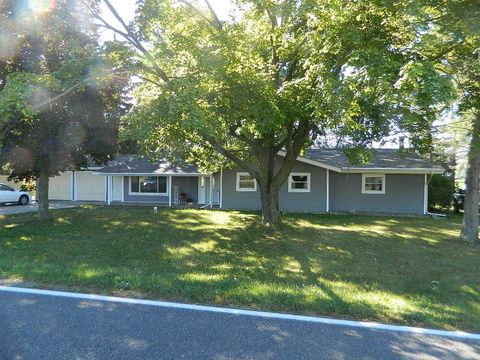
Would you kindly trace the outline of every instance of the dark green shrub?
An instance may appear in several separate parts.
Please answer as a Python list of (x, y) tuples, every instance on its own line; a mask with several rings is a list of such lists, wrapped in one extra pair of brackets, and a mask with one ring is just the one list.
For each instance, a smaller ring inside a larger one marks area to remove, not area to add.
[(429, 192), (428, 190), (429, 199), (428, 200), (429, 208), (435, 207), (444, 208), (450, 208), (452, 203), (453, 195), (455, 191), (455, 186), (453, 178), (449, 176), (434, 174), (430, 180), (429, 185)]

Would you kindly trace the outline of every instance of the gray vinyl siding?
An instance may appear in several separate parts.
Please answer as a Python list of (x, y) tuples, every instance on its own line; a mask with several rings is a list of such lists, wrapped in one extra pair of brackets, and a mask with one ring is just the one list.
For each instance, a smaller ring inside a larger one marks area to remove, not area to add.
[[(197, 202), (198, 198), (198, 185), (199, 177), (190, 177), (184, 176), (178, 177), (172, 176), (172, 202), (174, 201), (173, 196), (175, 187), (178, 186), (179, 192), (178, 190), (179, 195), (182, 192), (186, 194), (186, 198), (192, 198), (193, 202)], [(168, 202), (168, 196), (167, 199)]]
[(237, 172), (245, 172), (239, 169), (232, 170), (228, 169), (223, 171), (223, 175), (222, 190), (223, 194), (222, 203), (222, 208), (229, 209), (242, 209), (257, 210), (261, 209), (260, 193), (257, 185), (257, 191), (236, 191), (236, 176)]
[(297, 162), (293, 168), (292, 173), (298, 172), (301, 173), (310, 173), (310, 192), (288, 192), (288, 180), (281, 186), (279, 194), (279, 208), (284, 211), (297, 212), (326, 212), (326, 170), (315, 166), (299, 162)]
[[(288, 179), (281, 187), (279, 193), (279, 208), (284, 211), (299, 212), (326, 212), (326, 170), (315, 166), (303, 163), (297, 162), (294, 166), (292, 173), (298, 172), (301, 173), (310, 173), (310, 192), (288, 192)], [(245, 171), (238, 169), (233, 170), (224, 170), (223, 177), (223, 208), (228, 209), (244, 209), (257, 210), (261, 209), (261, 204), (259, 188), (255, 192), (245, 191), (236, 191), (236, 173)]]
[(385, 174), (385, 194), (362, 194), (362, 174), (341, 174), (330, 171), (330, 211), (335, 212), (360, 212), (383, 213), (414, 214), (423, 214), (424, 210), (424, 175), (398, 174)]

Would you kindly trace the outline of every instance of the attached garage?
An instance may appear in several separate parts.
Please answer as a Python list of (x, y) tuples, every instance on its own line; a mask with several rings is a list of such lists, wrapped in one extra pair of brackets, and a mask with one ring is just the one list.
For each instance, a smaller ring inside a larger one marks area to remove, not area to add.
[(68, 171), (69, 172), (63, 172), (56, 176), (50, 178), (49, 183), (49, 198), (52, 200), (72, 200), (72, 172)]
[(105, 201), (106, 197), (105, 190), (105, 177), (103, 176), (94, 175), (89, 171), (75, 171), (76, 196), (76, 200), (81, 201)]

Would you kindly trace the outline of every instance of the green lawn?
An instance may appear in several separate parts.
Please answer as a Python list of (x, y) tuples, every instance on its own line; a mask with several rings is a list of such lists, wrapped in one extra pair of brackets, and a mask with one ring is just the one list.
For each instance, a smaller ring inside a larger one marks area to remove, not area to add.
[(289, 215), (285, 217), (281, 233), (267, 233), (259, 224), (259, 215), (254, 213), (184, 210), (166, 210), (154, 215), (151, 209), (131, 207), (83, 207), (53, 212), (54, 220), (49, 224), (41, 224), (33, 214), (13, 215), (0, 218), (0, 277), (26, 280), (41, 286), (114, 294), (138, 295), (153, 298), (305, 314), (313, 314), (474, 331), (480, 331), (480, 247), (457, 240), (461, 220), (458, 216), (445, 219), (328, 215)]

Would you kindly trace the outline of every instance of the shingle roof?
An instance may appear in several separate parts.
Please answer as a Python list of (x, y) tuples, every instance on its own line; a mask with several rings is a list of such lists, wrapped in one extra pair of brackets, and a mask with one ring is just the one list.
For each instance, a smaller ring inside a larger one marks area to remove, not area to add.
[[(349, 160), (345, 155), (342, 150), (336, 149), (309, 149), (303, 157), (336, 168), (345, 170), (350, 169), (401, 169), (406, 170), (411, 169), (424, 170), (443, 170), (441, 167), (433, 165), (431, 161), (411, 151), (406, 150), (402, 151), (395, 149), (376, 149), (373, 156), (368, 163), (358, 164), (351, 164)], [(164, 159), (150, 163), (148, 159), (133, 155), (119, 155), (108, 164), (100, 169), (95, 171), (102, 174), (177, 174), (179, 175), (198, 174), (198, 170), (194, 166), (188, 165), (175, 165)]]
[(373, 155), (368, 163), (358, 164), (351, 164), (349, 160), (345, 155), (342, 150), (336, 149), (309, 149), (304, 157), (308, 159), (314, 160), (333, 167), (342, 168), (349, 168), (353, 169), (360, 168), (369, 168), (376, 169), (380, 168), (403, 169), (436, 169), (441, 170), (442, 168), (434, 165), (431, 161), (412, 151), (405, 150), (401, 151), (397, 149), (376, 149)]
[(190, 165), (185, 165), (181, 166), (175, 165), (164, 159), (155, 162), (151, 162), (147, 159), (132, 155), (119, 155), (107, 165), (95, 172), (106, 174), (180, 174), (197, 174), (198, 170), (194, 167)]

